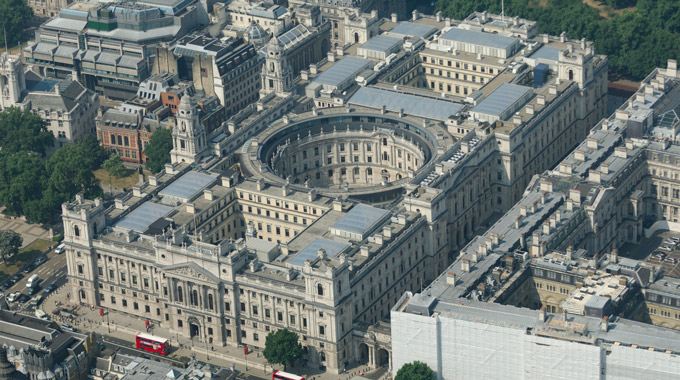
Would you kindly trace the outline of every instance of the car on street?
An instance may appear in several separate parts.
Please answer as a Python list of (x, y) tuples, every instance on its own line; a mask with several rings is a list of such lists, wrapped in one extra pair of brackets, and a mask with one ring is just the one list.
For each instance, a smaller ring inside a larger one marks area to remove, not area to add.
[(22, 304), (30, 300), (32, 298), (27, 295), (21, 292), (17, 298), (17, 302), (21, 304)]
[(10, 279), (13, 283), (14, 284), (20, 281), (24, 276), (20, 273), (15, 273)]
[(33, 265), (37, 266), (36, 267), (46, 262), (47, 260), (48, 259), (44, 256), (41, 256), (34, 261)]
[(30, 273), (35, 267), (34, 263), (32, 263), (27, 265), (23, 268), (22, 272), (26, 274)]
[(56, 254), (60, 254), (64, 252), (65, 250), (65, 245), (66, 244), (62, 243), (55, 248), (55, 252)]
[(44, 289), (44, 294), (48, 294), (55, 290), (56, 289), (56, 285), (52, 283), (52, 284), (47, 285)]
[(40, 290), (41, 289), (39, 285), (38, 285), (28, 288), (27, 293), (30, 296), (37, 294)]
[(13, 293), (8, 295), (6, 298), (7, 302), (9, 302), (11, 303), (16, 301), (20, 293), (21, 292), (17, 291)]
[(1, 289), (4, 291), (8, 290), (13, 284), (8, 280), (4, 282), (0, 288)]

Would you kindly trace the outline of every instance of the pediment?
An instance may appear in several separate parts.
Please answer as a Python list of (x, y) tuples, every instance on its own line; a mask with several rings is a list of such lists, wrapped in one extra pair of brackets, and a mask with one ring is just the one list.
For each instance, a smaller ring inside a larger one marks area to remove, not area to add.
[(197, 265), (196, 263), (192, 262), (177, 264), (168, 266), (163, 269), (166, 274), (181, 277), (199, 280), (212, 283), (216, 283), (220, 281), (219, 278), (215, 277), (213, 274)]

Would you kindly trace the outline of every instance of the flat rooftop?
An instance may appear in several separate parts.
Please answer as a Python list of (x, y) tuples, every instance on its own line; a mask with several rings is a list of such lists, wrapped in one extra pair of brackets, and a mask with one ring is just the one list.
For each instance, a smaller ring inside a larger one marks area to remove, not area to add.
[(208, 174), (191, 171), (182, 176), (160, 192), (159, 195), (164, 196), (168, 196), (181, 199), (186, 202), (190, 200), (204, 189), (216, 181), (218, 175), (212, 174)]
[(364, 204), (357, 204), (345, 215), (330, 228), (332, 234), (354, 240), (362, 240), (376, 228), (377, 224), (381, 222), (389, 213), (388, 211)]
[(531, 88), (524, 86), (507, 83), (504, 83), (490, 94), (475, 107), (473, 108), (472, 112), (499, 117), (529, 93), (533, 91)]
[(427, 25), (404, 21), (399, 23), (393, 28), (388, 32), (391, 34), (395, 34), (400, 35), (406, 37), (427, 37), (433, 34), (437, 31), (437, 28)]
[(174, 209), (171, 207), (147, 201), (122, 218), (114, 227), (118, 227), (131, 229), (139, 233), (143, 233), (155, 222), (171, 213)]
[(394, 46), (401, 44), (402, 40), (398, 38), (390, 37), (383, 35), (379, 35), (370, 39), (365, 43), (360, 46), (360, 49), (371, 50), (373, 51), (386, 52), (390, 51)]
[(535, 59), (539, 59), (551, 61), (557, 61), (559, 57), (559, 53), (561, 49), (556, 47), (550, 46), (543, 46), (540, 48), (529, 57)]
[(395, 112), (402, 110), (406, 113), (412, 115), (440, 121), (445, 121), (460, 111), (464, 105), (443, 100), (438, 100), (425, 97), (396, 92), (390, 90), (372, 87), (362, 87), (350, 98), (349, 103), (373, 108), (380, 108), (384, 105), (387, 110)]
[(458, 28), (453, 28), (440, 37), (440, 39), (455, 41), (459, 42), (485, 46), (502, 49), (507, 49), (518, 41), (518, 38), (502, 36), (497, 34), (467, 30)]
[(323, 249), (328, 257), (336, 257), (341, 253), (345, 251), (352, 246), (345, 242), (334, 241), (319, 237), (318, 237), (307, 246), (296, 254), (288, 262), (294, 265), (304, 266), (306, 260), (312, 260), (317, 257), (319, 250)]
[(372, 61), (358, 57), (346, 56), (332, 65), (331, 67), (324, 71), (317, 77), (312, 80), (312, 82), (324, 84), (333, 86), (337, 86), (348, 79), (357, 75), (362, 71), (366, 69)]

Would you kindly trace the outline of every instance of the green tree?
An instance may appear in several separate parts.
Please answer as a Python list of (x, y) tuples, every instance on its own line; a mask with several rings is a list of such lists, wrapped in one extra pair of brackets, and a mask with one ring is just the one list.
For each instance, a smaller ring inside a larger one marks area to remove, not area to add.
[(42, 205), (46, 213), (45, 219), (49, 220), (53, 220), (60, 215), (61, 208), (61, 204), (67, 201), (72, 201), (77, 193), (81, 193), (87, 198), (91, 199), (95, 197), (102, 196), (103, 192), (90, 167), (91, 163), (91, 159), (85, 156), (84, 151), (79, 144), (76, 145), (66, 145), (55, 152), (46, 163), (46, 173), (48, 173), (48, 178), (43, 193)]
[(45, 166), (38, 154), (33, 152), (21, 151), (13, 154), (5, 153), (0, 154), (0, 203), (6, 207), (5, 212), (10, 215), (19, 216), (24, 215), (29, 219), (37, 221), (42, 221), (41, 201), (43, 188), (43, 185), (46, 179)]
[(170, 153), (173, 147), (172, 144), (172, 134), (170, 129), (158, 128), (152, 135), (143, 153), (147, 156), (146, 164), (146, 168), (153, 173), (157, 173), (164, 169), (164, 165), (171, 162)]
[(299, 338), (297, 334), (286, 329), (282, 329), (278, 331), (268, 334), (265, 344), (264, 356), (271, 364), (282, 364), (285, 370), (287, 364), (291, 364), (303, 357), (302, 345), (298, 341)]
[(93, 170), (97, 169), (111, 156), (101, 146), (94, 135), (86, 135), (81, 142), (77, 144), (82, 153), (84, 157), (88, 158), (89, 162), (89, 166), (87, 166)]
[(436, 377), (433, 371), (429, 368), (427, 364), (419, 361), (415, 361), (413, 362), (404, 364), (398, 371), (396, 375), (395, 380), (436, 380)]
[(126, 174), (126, 169), (120, 156), (116, 153), (112, 153), (109, 158), (102, 164), (102, 168), (106, 170), (110, 176), (121, 177)]
[(23, 242), (21, 235), (11, 230), (0, 230), (0, 255), (5, 261), (18, 253), (20, 247)]
[(4, 152), (13, 153), (21, 151), (32, 151), (44, 156), (46, 151), (53, 146), (55, 140), (53, 134), (47, 130), (45, 123), (38, 115), (33, 113), (27, 109), (23, 110), (15, 107), (11, 107), (0, 113), (0, 146)]
[[(27, 22), (31, 19), (33, 12), (25, 0), (2, 0), (0, 3), (0, 32), (6, 33), (8, 43), (12, 45), (16, 44), (20, 40), (22, 30), (27, 27)], [(2, 37), (4, 39), (4, 33)], [(1, 42), (4, 44), (4, 40)]]

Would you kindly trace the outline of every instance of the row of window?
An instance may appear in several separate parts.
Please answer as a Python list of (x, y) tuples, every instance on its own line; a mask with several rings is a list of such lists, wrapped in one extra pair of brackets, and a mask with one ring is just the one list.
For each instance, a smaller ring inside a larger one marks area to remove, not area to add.
[(423, 63), (437, 64), (441, 66), (454, 67), (460, 69), (476, 71), (483, 73), (496, 74), (500, 73), (500, 69), (486, 66), (457, 61), (445, 60), (442, 58), (429, 57), (425, 56), (423, 58)]

